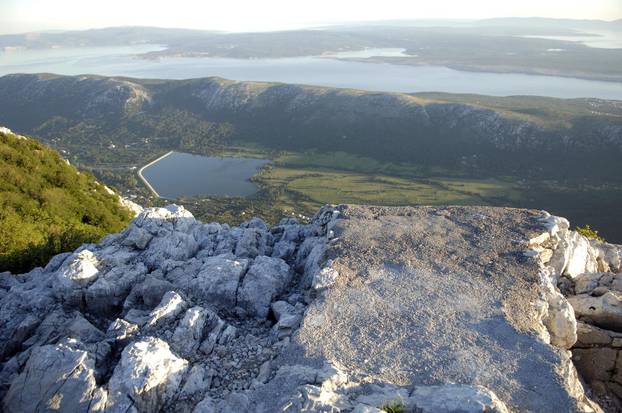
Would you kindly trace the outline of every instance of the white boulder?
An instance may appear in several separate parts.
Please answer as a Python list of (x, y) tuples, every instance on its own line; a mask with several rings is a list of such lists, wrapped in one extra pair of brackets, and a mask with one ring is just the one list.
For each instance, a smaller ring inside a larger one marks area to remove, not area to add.
[(108, 399), (105, 410), (112, 413), (121, 412), (125, 413), (132, 407), (138, 411), (159, 411), (178, 389), (183, 375), (187, 368), (187, 361), (177, 357), (171, 352), (167, 343), (157, 338), (147, 337), (141, 341), (130, 344), (123, 351), (120, 362), (116, 367), (108, 385)]

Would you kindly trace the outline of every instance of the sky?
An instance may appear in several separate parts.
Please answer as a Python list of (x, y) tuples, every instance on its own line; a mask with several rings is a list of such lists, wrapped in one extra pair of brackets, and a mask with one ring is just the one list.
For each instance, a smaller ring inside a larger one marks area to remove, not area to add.
[(544, 17), (611, 20), (622, 19), (622, 0), (423, 0), (208, 0), (0, 0), (0, 33), (17, 33), (48, 30), (68, 30), (131, 25), (187, 28), (228, 31), (254, 31), (281, 30), (346, 22), (399, 19), (472, 19), (498, 17)]

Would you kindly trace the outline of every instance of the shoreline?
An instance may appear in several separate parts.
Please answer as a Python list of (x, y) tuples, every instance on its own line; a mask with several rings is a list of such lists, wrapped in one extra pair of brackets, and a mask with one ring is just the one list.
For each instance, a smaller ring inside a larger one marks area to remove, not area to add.
[[(540, 70), (529, 70), (523, 67), (500, 67), (492, 66), (484, 67), (455, 62), (453, 63), (444, 63), (432, 61), (419, 61), (415, 62), (390, 60), (402, 58), (401, 57), (385, 56), (375, 56), (367, 58), (336, 58), (336, 60), (364, 63), (386, 64), (408, 66), (438, 66), (447, 68), (452, 70), (472, 73), (509, 74), (517, 74), (535, 76), (540, 76), (557, 77), (582, 80), (611, 83), (622, 83), (622, 76), (619, 75), (607, 76), (600, 74), (592, 74), (580, 72), (563, 72)], [(553, 96), (544, 96), (548, 98)]]
[(140, 168), (138, 171), (138, 176), (147, 187), (156, 197), (161, 198), (161, 197), (158, 193), (148, 181), (142, 174), (143, 170), (161, 160), (172, 154), (175, 151), (170, 151), (165, 154), (161, 156)]

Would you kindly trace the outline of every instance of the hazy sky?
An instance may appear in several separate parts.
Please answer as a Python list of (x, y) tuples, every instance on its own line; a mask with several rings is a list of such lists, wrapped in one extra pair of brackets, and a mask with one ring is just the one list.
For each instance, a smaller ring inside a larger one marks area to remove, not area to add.
[(59, 29), (76, 29), (128, 25), (145, 25), (167, 27), (182, 27), (213, 30), (237, 31), (276, 30), (349, 21), (395, 19), (441, 18), (464, 19), (496, 17), (530, 16), (613, 20), (622, 18), (622, 0), (406, 0), (169, 0), (0, 0), (0, 32), (5, 33)]

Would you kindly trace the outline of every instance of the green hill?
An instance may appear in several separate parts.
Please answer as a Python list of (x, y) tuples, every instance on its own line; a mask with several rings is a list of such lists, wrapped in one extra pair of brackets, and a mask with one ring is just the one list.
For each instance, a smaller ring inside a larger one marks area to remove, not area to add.
[(90, 175), (78, 171), (59, 156), (57, 152), (34, 140), (0, 130), (0, 271), (23, 272), (48, 262), (50, 257), (61, 252), (73, 250), (83, 243), (97, 241), (107, 234), (122, 229), (130, 219), (130, 212), (120, 205), (118, 196), (110, 193), (105, 186), (99, 183)]

